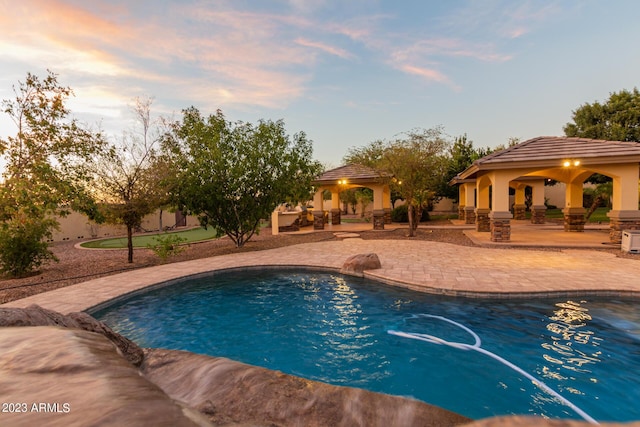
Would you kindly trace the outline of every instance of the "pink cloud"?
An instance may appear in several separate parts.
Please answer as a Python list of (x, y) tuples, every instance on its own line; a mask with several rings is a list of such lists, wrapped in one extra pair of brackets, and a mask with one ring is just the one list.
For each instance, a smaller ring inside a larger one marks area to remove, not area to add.
[(445, 84), (450, 87), (456, 91), (460, 91), (461, 87), (452, 82), (449, 77), (448, 77), (439, 71), (434, 69), (420, 67), (406, 64), (399, 67), (400, 70), (409, 74), (416, 75), (425, 79), (429, 81), (434, 81), (438, 83)]
[[(221, 10), (207, 6), (187, 7), (178, 3), (162, 18), (151, 13), (149, 19), (140, 20), (130, 15), (128, 6), (119, 8), (102, 2), (88, 1), (77, 7), (58, 0), (25, 0), (27, 6), (11, 8), (10, 13), (2, 16), (4, 39), (9, 38), (13, 55), (30, 55), (29, 60), (46, 61), (46, 65), (54, 70), (67, 68), (75, 72), (100, 75), (105, 73), (120, 78), (134, 78), (138, 81), (162, 83), (165, 91), (177, 91), (176, 86), (187, 87), (177, 81), (201, 82), (204, 87), (216, 89), (191, 91), (195, 99), (202, 99), (205, 92), (210, 96), (215, 93), (230, 103), (252, 103), (271, 106), (282, 106), (302, 94), (314, 59), (314, 53), (293, 40), (288, 42), (280, 37), (287, 27), (303, 28), (310, 25), (308, 21), (300, 18)], [(194, 75), (177, 77), (173, 69), (178, 65)], [(336, 49), (335, 54), (344, 54)], [(0, 50), (4, 46), (0, 39)]]
[(524, 35), (529, 32), (527, 28), (521, 27), (517, 27), (519, 28), (515, 28), (511, 29), (508, 33), (508, 36), (513, 39), (518, 38)]
[(401, 58), (415, 58), (443, 56), (444, 57), (466, 57), (489, 62), (503, 62), (511, 59), (510, 55), (501, 54), (495, 51), (490, 44), (484, 43), (468, 43), (458, 39), (444, 38), (432, 38), (417, 41), (405, 48), (394, 52), (394, 56)]
[(321, 42), (313, 41), (302, 38), (299, 38), (294, 41), (298, 44), (302, 46), (315, 48), (332, 55), (340, 57), (344, 59), (349, 59), (353, 57), (353, 55), (344, 49), (337, 47), (331, 46), (327, 44)]

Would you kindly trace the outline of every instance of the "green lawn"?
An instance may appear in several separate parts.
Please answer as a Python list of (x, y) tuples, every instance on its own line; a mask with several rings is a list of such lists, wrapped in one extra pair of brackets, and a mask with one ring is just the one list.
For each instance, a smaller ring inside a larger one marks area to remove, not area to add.
[[(605, 207), (601, 207), (596, 209), (587, 222), (593, 223), (602, 222), (609, 222), (609, 218), (605, 215), (610, 209)], [(547, 209), (545, 216), (547, 218), (554, 219), (560, 219), (564, 218), (564, 213), (563, 215), (562, 209)], [(529, 216), (530, 214), (528, 211), (527, 213)]]
[(341, 220), (342, 223), (362, 223), (369, 222), (364, 219), (366, 218), (344, 218), (345, 217), (341, 218)]
[[(212, 227), (205, 229), (200, 227), (183, 231), (179, 231), (170, 233), (185, 239), (184, 243), (189, 243), (212, 239), (218, 236), (216, 232)], [(82, 243), (81, 246), (86, 248), (109, 249), (127, 248), (127, 237), (120, 237), (118, 238), (110, 238), (90, 241)], [(155, 244), (156, 242), (155, 236), (162, 235), (162, 233), (158, 234), (154, 234), (137, 235), (133, 237), (133, 243), (134, 247), (140, 247), (145, 248), (149, 244)]]

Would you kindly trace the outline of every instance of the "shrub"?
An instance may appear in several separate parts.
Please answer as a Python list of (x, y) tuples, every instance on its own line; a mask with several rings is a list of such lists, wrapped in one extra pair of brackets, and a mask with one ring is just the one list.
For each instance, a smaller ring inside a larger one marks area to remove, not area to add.
[(165, 262), (168, 257), (177, 255), (182, 252), (185, 248), (180, 244), (188, 240), (174, 233), (166, 233), (163, 235), (159, 235), (154, 238), (155, 243), (151, 243), (146, 246), (150, 249)]
[(49, 260), (59, 261), (49, 249), (45, 239), (52, 236), (51, 229), (57, 225), (54, 220), (40, 220), (23, 216), (19, 216), (0, 225), (0, 272), (16, 277), (21, 277), (29, 274)]
[[(393, 222), (408, 222), (408, 205), (401, 205), (394, 208), (391, 212), (391, 218)], [(429, 221), (430, 219), (429, 212), (425, 209), (422, 213), (420, 222)]]

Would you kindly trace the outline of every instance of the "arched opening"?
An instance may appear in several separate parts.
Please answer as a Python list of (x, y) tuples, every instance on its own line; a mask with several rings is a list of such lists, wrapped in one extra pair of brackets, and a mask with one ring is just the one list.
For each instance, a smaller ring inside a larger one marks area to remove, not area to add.
[(371, 213), (373, 229), (384, 229), (384, 223), (391, 223), (391, 193), (388, 181), (390, 177), (386, 174), (360, 165), (348, 165), (325, 172), (312, 183), (316, 186), (313, 211), (314, 219), (314, 229), (323, 229), (325, 225), (323, 207), (322, 192), (326, 190), (331, 191), (331, 206), (330, 210), (331, 224), (336, 225), (341, 223), (342, 210), (340, 194), (351, 189), (366, 188), (370, 190), (372, 195), (371, 200), (361, 199), (361, 203), (365, 202), (372, 207)]
[[(564, 226), (565, 231), (584, 231), (586, 211), (583, 200), (584, 182), (595, 172), (612, 178), (611, 210), (607, 214), (610, 226), (610, 242), (620, 243), (623, 230), (640, 230), (639, 188), (640, 170), (640, 142), (609, 141), (558, 137), (540, 137), (529, 140), (479, 159), (455, 178), (454, 184), (463, 185), (470, 180), (476, 180), (477, 199), (475, 205), (476, 231), (491, 231), (491, 241), (506, 241), (510, 239), (508, 226), (510, 218), (521, 219), (529, 204), (533, 224), (543, 224), (546, 210), (544, 194), (544, 179), (551, 179), (562, 182), (566, 185), (563, 204)], [(509, 188), (515, 188), (514, 203), (510, 203)], [(530, 202), (526, 201), (529, 186), (531, 190)], [(459, 193), (466, 196), (468, 188)], [(502, 230), (502, 236), (498, 235), (498, 227)]]

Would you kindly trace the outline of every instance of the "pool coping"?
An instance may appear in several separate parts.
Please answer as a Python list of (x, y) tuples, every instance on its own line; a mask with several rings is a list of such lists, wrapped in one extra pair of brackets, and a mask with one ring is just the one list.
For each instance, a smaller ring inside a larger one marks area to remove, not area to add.
[(337, 241), (329, 241), (294, 245), (261, 251), (232, 254), (138, 269), (106, 276), (6, 303), (0, 307), (25, 307), (34, 304), (66, 314), (79, 311), (95, 311), (118, 300), (158, 287), (167, 286), (190, 278), (216, 274), (224, 271), (255, 269), (291, 269), (318, 270), (339, 273), (345, 260), (352, 255), (372, 252), (378, 254), (382, 263), (382, 269), (364, 271), (363, 277), (389, 285), (427, 293), (459, 297), (497, 299), (600, 296), (605, 297), (640, 298), (640, 262), (597, 251), (581, 250), (544, 251), (517, 249), (499, 250), (426, 241), (382, 240), (363, 240), (356, 237)]

